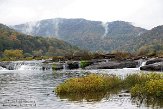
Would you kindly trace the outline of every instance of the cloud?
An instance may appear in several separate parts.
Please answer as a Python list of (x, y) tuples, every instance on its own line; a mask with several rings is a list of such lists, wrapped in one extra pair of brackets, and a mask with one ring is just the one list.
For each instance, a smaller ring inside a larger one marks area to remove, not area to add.
[(75, 0), (9, 0), (3, 1), (5, 0), (1, 1), (0, 2), (0, 19), (1, 17), (0, 22), (10, 24), (14, 24), (21, 23), (25, 21), (38, 20), (46, 18), (57, 17), (58, 15), (59, 10), (60, 10), (73, 1)]
[(0, 22), (10, 25), (11, 24), (16, 24), (23, 23), (28, 21), (32, 21), (51, 18), (59, 17), (66, 18), (83, 18), (91, 20), (109, 21), (122, 20), (132, 22), (137, 26), (139, 26), (144, 27), (149, 29), (155, 26), (163, 24), (163, 8), (162, 3), (163, 5), (163, 0), (0, 0)]

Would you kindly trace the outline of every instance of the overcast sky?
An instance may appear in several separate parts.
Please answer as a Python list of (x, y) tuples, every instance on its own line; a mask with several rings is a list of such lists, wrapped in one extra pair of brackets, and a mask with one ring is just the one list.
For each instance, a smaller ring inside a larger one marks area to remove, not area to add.
[(0, 0), (0, 23), (11, 25), (18, 24), (31, 21), (35, 21), (43, 19), (56, 18), (84, 18), (89, 20), (93, 20), (100, 21), (109, 22), (117, 20), (121, 20), (131, 22), (135, 25), (138, 26), (148, 29), (152, 29), (151, 28), (159, 25), (163, 25), (163, 0)]

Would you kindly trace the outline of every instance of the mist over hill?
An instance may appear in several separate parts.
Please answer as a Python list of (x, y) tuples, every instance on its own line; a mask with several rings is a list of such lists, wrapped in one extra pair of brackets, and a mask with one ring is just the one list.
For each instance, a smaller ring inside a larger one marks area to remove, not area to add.
[(23, 24), (13, 26), (11, 27), (18, 31), (26, 34), (39, 36), (48, 37), (54, 37), (65, 41), (70, 43), (70, 44), (78, 46), (78, 47), (93, 51), (103, 50), (106, 51), (118, 50), (129, 51), (135, 51), (136, 47), (133, 47), (129, 44), (135, 41), (134, 40), (142, 34), (146, 32), (147, 32), (147, 30), (142, 28), (133, 26), (131, 23), (122, 21), (106, 22), (85, 20), (86, 19), (72, 19), (54, 18), (56, 19), (51, 19), (43, 20), (35, 22), (30, 22)]

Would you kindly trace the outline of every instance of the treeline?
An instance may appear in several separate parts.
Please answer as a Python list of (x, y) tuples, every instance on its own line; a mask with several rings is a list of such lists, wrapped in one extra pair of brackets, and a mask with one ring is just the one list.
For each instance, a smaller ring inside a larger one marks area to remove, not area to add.
[(5, 50), (17, 50), (15, 49), (21, 50), (23, 51), (23, 55), (26, 56), (58, 56), (62, 56), (71, 52), (79, 51), (79, 49), (78, 48), (71, 45), (63, 41), (59, 40), (55, 38), (51, 38), (35, 37), (16, 32), (15, 30), (11, 29), (8, 27), (2, 24), (0, 24), (0, 57), (2, 57)]

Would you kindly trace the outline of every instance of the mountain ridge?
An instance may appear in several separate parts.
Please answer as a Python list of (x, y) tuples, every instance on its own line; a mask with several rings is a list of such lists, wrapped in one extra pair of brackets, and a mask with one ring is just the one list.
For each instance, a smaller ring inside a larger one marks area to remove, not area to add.
[[(128, 43), (131, 39), (135, 38), (143, 33), (147, 31), (147, 30), (142, 28), (131, 25), (131, 23), (123, 21), (119, 21), (109, 22), (104, 23), (100, 21), (92, 21), (84, 19), (72, 19), (56, 18), (58, 19), (53, 19), (43, 20), (33, 23), (29, 23), (18, 25), (13, 26), (13, 28), (20, 32), (32, 35), (44, 36), (49, 37), (53, 37), (64, 40), (64, 41), (68, 42), (73, 45), (77, 46), (83, 49), (87, 49), (93, 51), (101, 50), (108, 51), (117, 50), (115, 49), (120, 50), (126, 40), (127, 40)], [(126, 51), (134, 51), (133, 49), (123, 48), (125, 52)]]

